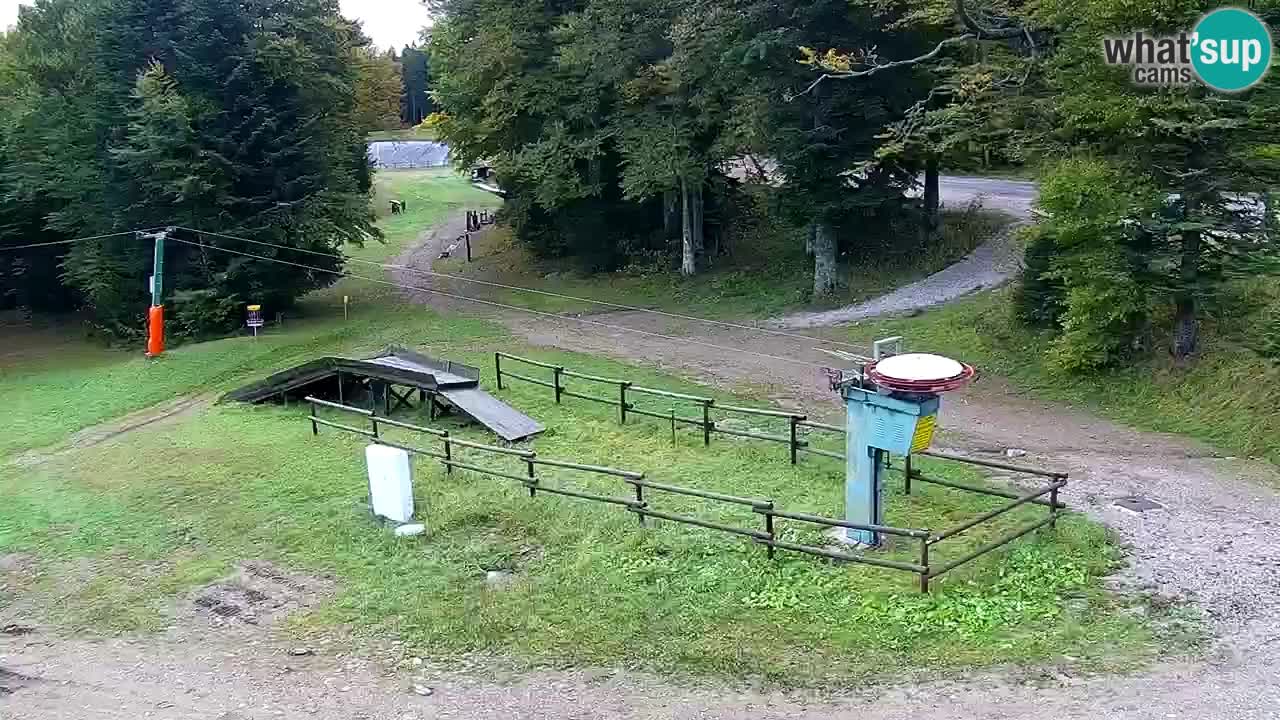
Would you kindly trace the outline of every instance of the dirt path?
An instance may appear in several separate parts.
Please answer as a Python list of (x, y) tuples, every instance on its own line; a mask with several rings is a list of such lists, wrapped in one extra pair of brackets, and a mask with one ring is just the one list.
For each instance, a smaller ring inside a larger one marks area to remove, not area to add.
[(979, 247), (962, 260), (917, 282), (906, 285), (884, 295), (862, 303), (820, 312), (804, 312), (787, 315), (771, 321), (769, 325), (787, 329), (802, 329), (833, 326), (872, 317), (921, 310), (960, 298), (982, 290), (999, 287), (1017, 276), (1021, 271), (1020, 249), (1014, 235), (1023, 224), (1017, 222)]
[(832, 326), (877, 316), (921, 310), (948, 302), (982, 290), (1001, 286), (1018, 275), (1022, 268), (1021, 251), (1013, 234), (1032, 217), (1032, 204), (1038, 194), (1038, 187), (1032, 182), (961, 176), (943, 176), (940, 180), (940, 198), (945, 207), (961, 207), (973, 203), (1004, 213), (1015, 219), (1016, 223), (975, 250), (963, 260), (917, 282), (903, 286), (885, 295), (865, 302), (826, 311), (793, 313), (771, 321), (770, 325), (781, 328), (802, 329)]
[[(179, 629), (162, 637), (94, 643), (42, 635), (0, 636), (0, 686), (15, 688), (10, 695), (0, 689), (0, 717), (43, 719), (95, 717), (242, 720), (301, 718), (424, 720), (428, 718), (703, 718), (897, 720), (918, 715), (936, 720), (1037, 718), (1047, 720), (1201, 718), (1205, 720), (1259, 720), (1275, 718), (1280, 695), (1280, 548), (1280, 478), (1271, 465), (1217, 457), (1206, 448), (1181, 438), (1131, 430), (1076, 410), (1035, 402), (989, 378), (949, 398), (944, 408), (942, 444), (977, 455), (1018, 447), (1032, 452), (1025, 462), (1068, 469), (1074, 481), (1066, 498), (1074, 507), (1106, 523), (1132, 546), (1131, 567), (1116, 578), (1120, 587), (1184, 598), (1205, 613), (1217, 638), (1205, 659), (1166, 662), (1127, 677), (1078, 677), (1064, 667), (1015, 669), (948, 682), (915, 681), (835, 697), (695, 685), (628, 671), (596, 670), (511, 674), (486, 663), (449, 668), (407, 665), (394, 644), (372, 655), (352, 653), (341, 640), (319, 645), (315, 656), (294, 657), (267, 630)], [(481, 309), (532, 343), (654, 364), (712, 385), (761, 385), (779, 402), (835, 417), (841, 411), (819, 371), (830, 359), (802, 340), (660, 318), (646, 313), (613, 313), (589, 318), (615, 327)], [(456, 236), (456, 217), (399, 262), (425, 270), (443, 242)], [(1164, 506), (1139, 516), (1114, 506), (1114, 499), (1138, 493)], [(415, 298), (453, 312), (478, 312), (477, 307), (457, 300), (438, 305), (429, 293)], [(437, 287), (484, 298), (476, 287)], [(431, 688), (430, 697), (413, 693), (414, 681)], [(670, 336), (670, 340), (628, 332), (624, 327)], [(400, 271), (417, 286), (425, 278)], [(742, 348), (732, 353), (706, 345)]]

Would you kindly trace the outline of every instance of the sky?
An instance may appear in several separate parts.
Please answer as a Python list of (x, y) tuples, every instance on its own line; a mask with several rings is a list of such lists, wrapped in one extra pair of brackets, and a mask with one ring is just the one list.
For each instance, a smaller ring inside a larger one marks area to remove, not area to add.
[[(384, 49), (390, 47), (401, 48), (406, 45), (417, 41), (420, 30), (430, 22), (425, 6), (418, 0), (341, 0), (340, 5), (345, 16), (362, 21), (365, 34), (372, 38), (376, 46)], [(7, 28), (16, 21), (19, 5), (32, 3), (18, 0), (0, 0), (0, 28)]]

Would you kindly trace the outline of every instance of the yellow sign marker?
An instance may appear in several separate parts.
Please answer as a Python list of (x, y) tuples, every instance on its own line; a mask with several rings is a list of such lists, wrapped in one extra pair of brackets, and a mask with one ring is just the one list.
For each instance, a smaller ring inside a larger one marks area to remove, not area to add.
[(919, 418), (910, 449), (912, 453), (921, 452), (926, 450), (930, 447), (935, 432), (937, 419), (936, 414)]

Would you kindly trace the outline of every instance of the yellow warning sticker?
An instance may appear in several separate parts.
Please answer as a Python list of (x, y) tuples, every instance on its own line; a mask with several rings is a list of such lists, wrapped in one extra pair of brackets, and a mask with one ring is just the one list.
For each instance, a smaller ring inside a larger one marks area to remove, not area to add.
[(910, 449), (912, 453), (921, 452), (928, 449), (931, 445), (936, 427), (936, 415), (925, 416), (920, 418), (917, 424)]

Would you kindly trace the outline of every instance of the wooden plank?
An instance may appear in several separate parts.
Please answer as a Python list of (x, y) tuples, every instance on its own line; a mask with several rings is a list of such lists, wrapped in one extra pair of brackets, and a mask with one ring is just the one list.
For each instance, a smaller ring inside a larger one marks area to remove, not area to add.
[(463, 388), (459, 389), (442, 389), (439, 393), (456, 408), (492, 430), (500, 437), (511, 442), (519, 441), (544, 431), (544, 426), (533, 419), (495, 398), (488, 393), (478, 388)]

